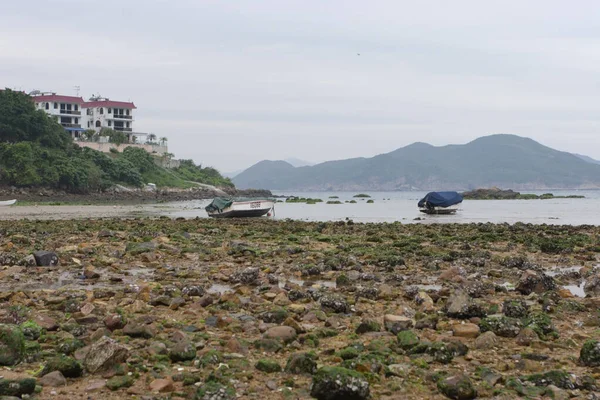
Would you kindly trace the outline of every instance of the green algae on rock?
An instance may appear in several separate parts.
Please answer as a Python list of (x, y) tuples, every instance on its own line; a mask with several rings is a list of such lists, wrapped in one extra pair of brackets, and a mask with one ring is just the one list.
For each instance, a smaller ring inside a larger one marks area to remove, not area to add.
[(310, 394), (318, 400), (364, 400), (368, 398), (370, 394), (369, 383), (362, 374), (345, 368), (337, 367), (322, 367), (314, 374)]
[(5, 366), (11, 366), (16, 364), (21, 361), (25, 351), (25, 338), (20, 328), (15, 326), (0, 324), (0, 365)]

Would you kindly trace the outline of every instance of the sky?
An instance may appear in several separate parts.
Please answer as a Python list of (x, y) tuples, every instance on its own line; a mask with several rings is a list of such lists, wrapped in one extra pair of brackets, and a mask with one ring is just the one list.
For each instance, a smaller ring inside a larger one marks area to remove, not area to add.
[(0, 87), (48, 91), (75, 96), (75, 85), (86, 99), (93, 94), (137, 104), (134, 130), (168, 137), (169, 151), (179, 157), (228, 172), (243, 169), (263, 159), (296, 158), (313, 162), (377, 155), (419, 141), (439, 145), (464, 143), (488, 134), (507, 133), (530, 137), (550, 147), (600, 158), (600, 2), (581, 0), (574, 2), (547, 0), (460, 1), (304, 0), (31, 0), (3, 2), (0, 17)]

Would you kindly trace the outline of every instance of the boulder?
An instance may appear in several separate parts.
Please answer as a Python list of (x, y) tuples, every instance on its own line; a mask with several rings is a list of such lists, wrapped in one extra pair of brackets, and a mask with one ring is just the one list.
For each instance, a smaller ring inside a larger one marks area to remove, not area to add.
[(479, 350), (487, 350), (491, 349), (497, 345), (498, 341), (497, 335), (491, 331), (487, 331), (482, 334), (475, 339), (474, 347)]
[(18, 380), (13, 380), (0, 378), (0, 396), (14, 396), (20, 398), (24, 395), (30, 395), (34, 393), (36, 385), (36, 380), (31, 378), (27, 378)]
[(466, 400), (475, 399), (477, 396), (477, 392), (474, 387), (468, 376), (461, 374), (456, 374), (439, 380), (437, 384), (438, 390), (448, 398), (456, 400)]
[(384, 326), (386, 330), (396, 335), (402, 331), (408, 331), (414, 327), (414, 321), (410, 318), (404, 316), (400, 316), (391, 314), (386, 314), (384, 317)]
[(60, 355), (49, 359), (46, 363), (41, 373), (42, 377), (52, 372), (59, 371), (65, 377), (74, 378), (79, 377), (83, 374), (83, 369), (80, 363), (74, 359), (70, 357), (64, 355)]
[(280, 340), (286, 343), (292, 342), (297, 337), (296, 331), (294, 328), (287, 326), (275, 326), (277, 327), (272, 327), (267, 330), (263, 336), (267, 339), (273, 339)]
[(182, 340), (174, 345), (170, 351), (169, 354), (170, 359), (174, 362), (187, 361), (193, 360), (196, 356), (196, 347), (192, 343), (187, 340)]
[(37, 251), (33, 253), (37, 266), (54, 266), (58, 265), (59, 261), (57, 254), (53, 252), (47, 251)]
[(579, 359), (580, 363), (586, 366), (591, 367), (596, 367), (600, 366), (600, 341), (596, 340), (587, 340), (584, 344), (581, 350)]
[(521, 300), (514, 300), (506, 299), (503, 304), (503, 312), (507, 317), (518, 318), (522, 318), (527, 316), (529, 309), (525, 301)]
[(484, 317), (486, 314), (482, 307), (474, 302), (465, 290), (457, 290), (447, 300), (445, 308), (446, 313), (450, 318), (467, 319), (474, 317)]
[(452, 326), (453, 336), (459, 337), (470, 338), (476, 338), (480, 333), (480, 329), (478, 325), (471, 323), (465, 323), (463, 324), (456, 324)]
[(544, 274), (539, 274), (532, 270), (526, 270), (521, 276), (517, 284), (516, 289), (519, 292), (524, 295), (528, 295), (532, 293), (536, 293), (540, 294), (557, 288), (554, 278)]
[(494, 332), (497, 336), (504, 337), (512, 338), (516, 337), (519, 333), (522, 325), (520, 321), (516, 319), (503, 316), (495, 316), (482, 319), (479, 325), (481, 332), (485, 332), (490, 331)]
[(86, 370), (91, 373), (95, 373), (109, 369), (114, 366), (125, 361), (129, 356), (129, 351), (126, 347), (107, 337), (103, 337), (95, 343), (90, 346), (83, 360), (83, 364)]
[(25, 350), (25, 339), (23, 334), (19, 327), (11, 325), (0, 324), (0, 366), (11, 366), (20, 362), (24, 356)]
[(370, 396), (370, 390), (368, 381), (362, 374), (355, 371), (339, 367), (323, 367), (318, 370), (313, 377), (310, 394), (318, 400), (367, 400)]
[(60, 371), (54, 371), (45, 375), (39, 379), (39, 383), (43, 386), (50, 387), (59, 387), (66, 386), (67, 381), (63, 375)]
[(327, 311), (331, 311), (337, 313), (347, 313), (351, 310), (347, 302), (343, 297), (334, 295), (323, 295), (319, 300), (322, 308)]
[(317, 364), (314, 355), (307, 353), (297, 353), (290, 356), (285, 367), (285, 372), (295, 374), (309, 374), (311, 375), (316, 372), (317, 368)]
[(157, 379), (153, 381), (149, 384), (149, 388), (151, 392), (158, 393), (165, 393), (174, 391), (173, 379), (167, 378), (169, 379)]

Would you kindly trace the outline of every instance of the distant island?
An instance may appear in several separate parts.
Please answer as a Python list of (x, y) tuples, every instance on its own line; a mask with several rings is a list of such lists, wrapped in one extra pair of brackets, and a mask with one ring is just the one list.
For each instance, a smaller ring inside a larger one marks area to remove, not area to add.
[(541, 195), (531, 194), (522, 194), (519, 192), (511, 190), (504, 190), (497, 188), (488, 188), (490, 189), (481, 188), (478, 189), (462, 193), (463, 198), (467, 200), (527, 200), (569, 198), (585, 198), (585, 196), (577, 195), (556, 196), (551, 193), (545, 193)]
[(600, 189), (600, 165), (576, 155), (547, 147), (531, 139), (514, 135), (498, 134), (479, 138), (467, 144), (436, 147), (425, 143), (415, 143), (388, 153), (369, 158), (357, 158), (320, 163), (313, 166), (296, 167), (285, 161), (261, 161), (237, 175), (232, 179), (237, 188), (264, 188), (272, 190), (313, 191), (352, 191), (357, 192), (415, 190), (454, 190), (465, 191), (480, 187), (509, 187), (517, 190)]

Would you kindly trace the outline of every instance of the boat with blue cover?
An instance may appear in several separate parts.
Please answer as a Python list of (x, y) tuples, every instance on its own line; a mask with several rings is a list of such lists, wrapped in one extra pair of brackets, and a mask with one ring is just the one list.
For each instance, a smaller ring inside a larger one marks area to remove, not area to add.
[(431, 192), (418, 202), (418, 206), (420, 211), (427, 214), (455, 214), (463, 200), (463, 196), (457, 192), (453, 191), (446, 191), (444, 192)]

